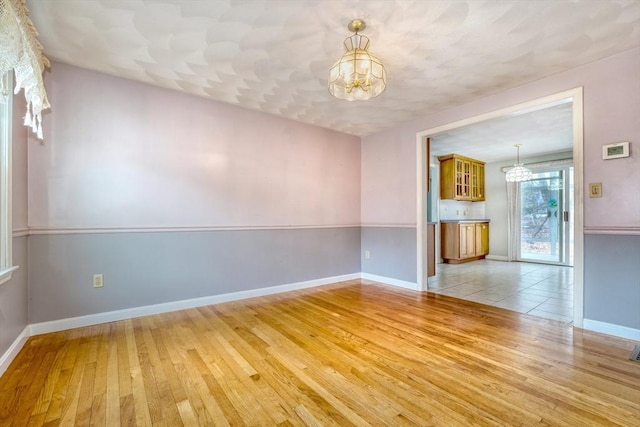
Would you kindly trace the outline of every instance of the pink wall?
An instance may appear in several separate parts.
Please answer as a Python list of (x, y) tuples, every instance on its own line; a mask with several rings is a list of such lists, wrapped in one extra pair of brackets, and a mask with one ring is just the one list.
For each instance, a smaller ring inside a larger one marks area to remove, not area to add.
[[(53, 109), (45, 115), (45, 144), (29, 143), (29, 226), (36, 228), (57, 228), (333, 225), (356, 224), (404, 225), (416, 223), (416, 132), (577, 87), (584, 86), (585, 182), (603, 182), (604, 198), (585, 200), (585, 227), (640, 226), (640, 82), (640, 49), (636, 49), (417, 120), (396, 129), (364, 137), (361, 152), (358, 138), (335, 132), (57, 63), (45, 77)], [(631, 141), (632, 157), (608, 162), (601, 159), (601, 145), (621, 141)]]
[[(539, 98), (580, 86), (584, 86), (584, 182), (603, 182), (603, 198), (591, 199), (585, 196), (585, 228), (631, 227), (640, 230), (640, 48), (595, 62), (442, 112), (430, 115), (392, 130), (364, 137), (362, 147), (362, 224), (416, 224), (416, 133), (424, 130)], [(626, 159), (604, 161), (601, 157), (601, 145), (630, 140), (632, 156)]]
[(360, 220), (360, 138), (180, 93), (81, 69), (60, 63), (54, 63), (45, 79), (52, 110), (44, 116), (44, 144), (29, 143), (29, 225), (35, 229), (78, 228), (204, 227), (317, 226), (358, 224)]

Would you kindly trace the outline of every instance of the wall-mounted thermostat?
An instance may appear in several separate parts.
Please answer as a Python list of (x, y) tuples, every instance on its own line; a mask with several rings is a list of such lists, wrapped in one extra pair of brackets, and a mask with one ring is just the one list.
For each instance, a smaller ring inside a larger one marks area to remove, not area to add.
[(602, 149), (602, 153), (603, 159), (614, 159), (626, 157), (629, 157), (629, 142), (621, 142), (614, 144), (604, 145)]

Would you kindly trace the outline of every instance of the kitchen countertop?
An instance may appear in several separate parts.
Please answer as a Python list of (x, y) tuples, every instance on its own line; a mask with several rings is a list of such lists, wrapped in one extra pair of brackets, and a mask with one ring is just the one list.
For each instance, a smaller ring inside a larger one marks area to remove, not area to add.
[(476, 223), (481, 222), (479, 223), (486, 222), (490, 222), (490, 220), (488, 219), (443, 219), (439, 221), (442, 223)]

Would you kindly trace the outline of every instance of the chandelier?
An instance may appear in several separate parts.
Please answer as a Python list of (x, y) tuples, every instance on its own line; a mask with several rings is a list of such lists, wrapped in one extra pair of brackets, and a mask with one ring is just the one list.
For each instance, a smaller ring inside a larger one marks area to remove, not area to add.
[(519, 151), (521, 144), (514, 144), (517, 149), (517, 159), (516, 163), (506, 174), (506, 182), (518, 182), (527, 181), (531, 179), (533, 175), (531, 171), (522, 164), (519, 159)]
[(366, 28), (366, 23), (359, 19), (353, 19), (346, 28), (355, 33), (344, 40), (345, 54), (330, 68), (328, 87), (330, 94), (339, 99), (350, 101), (359, 101), (378, 96), (386, 89), (386, 73), (383, 65), (380, 60), (368, 52), (369, 38), (358, 33)]

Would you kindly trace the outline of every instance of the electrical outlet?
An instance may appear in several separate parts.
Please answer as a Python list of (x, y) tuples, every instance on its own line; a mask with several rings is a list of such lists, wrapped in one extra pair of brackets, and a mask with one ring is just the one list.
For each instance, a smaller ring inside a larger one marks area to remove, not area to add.
[(370, 251), (365, 251), (364, 255), (365, 259), (370, 259)]
[(93, 277), (93, 287), (96, 288), (100, 288), (104, 286), (104, 279), (103, 274), (94, 274)]

